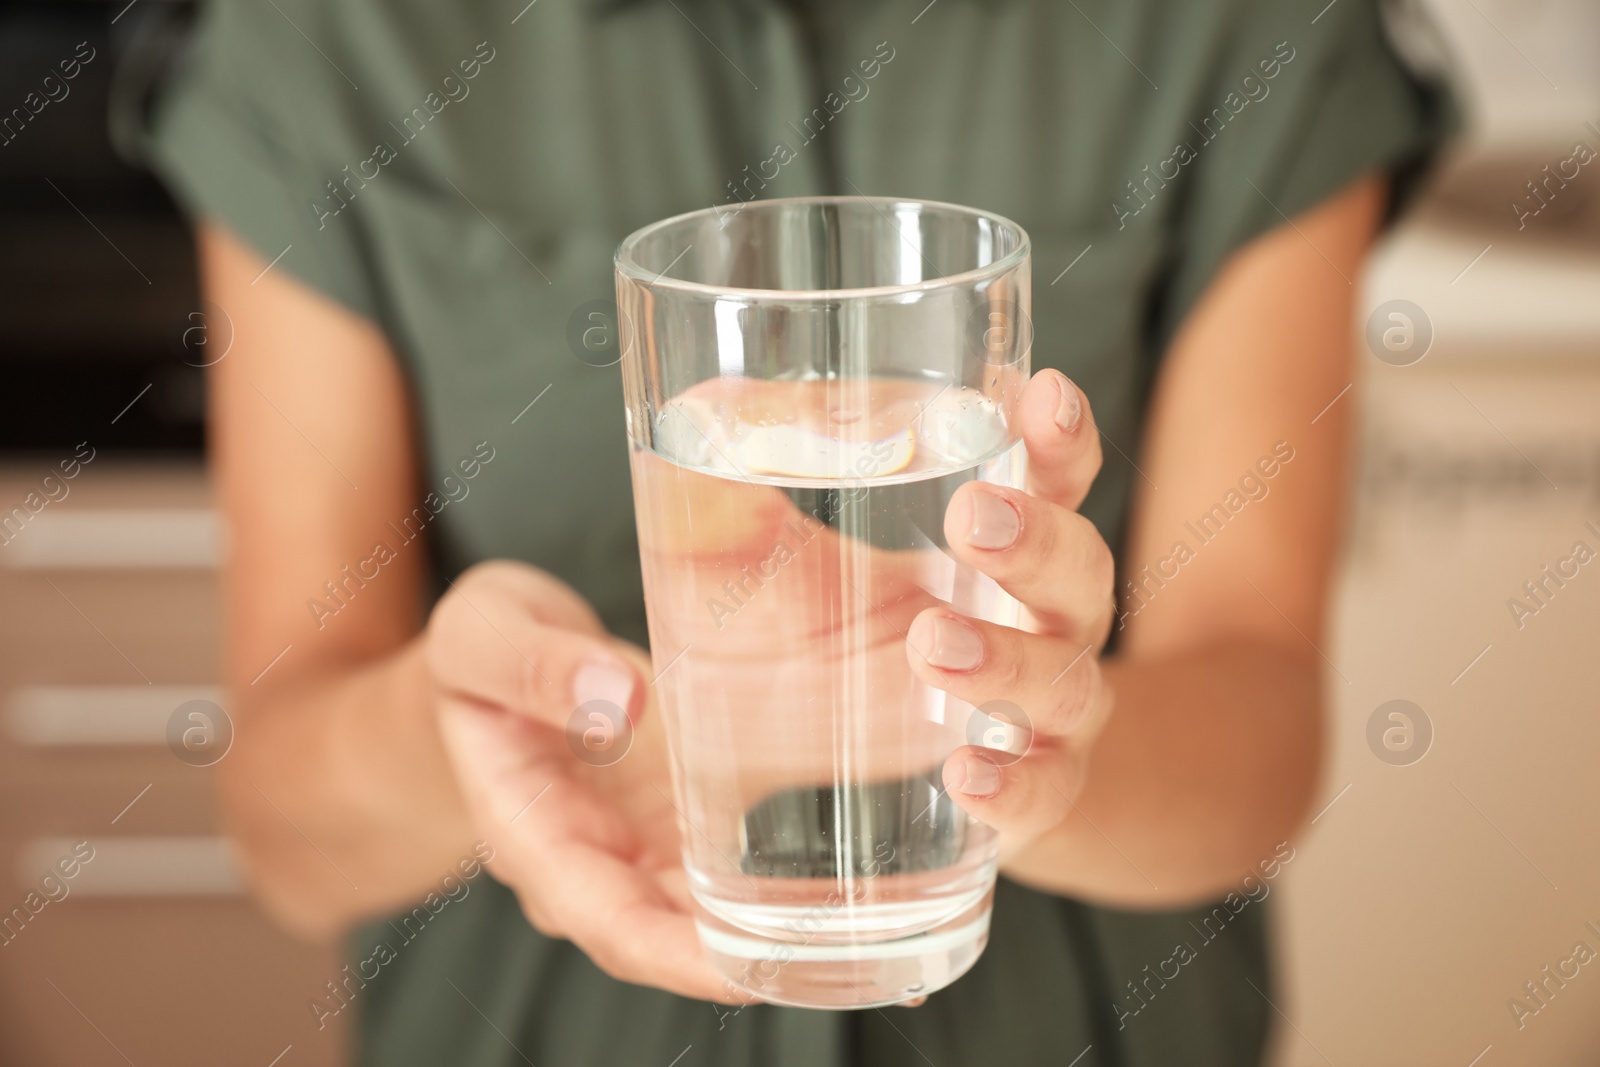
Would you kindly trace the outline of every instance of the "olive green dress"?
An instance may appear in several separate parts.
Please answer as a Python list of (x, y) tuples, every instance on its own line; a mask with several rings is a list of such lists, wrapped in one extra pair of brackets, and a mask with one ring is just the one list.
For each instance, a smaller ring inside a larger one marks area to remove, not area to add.
[[(759, 196), (865, 193), (956, 201), (1003, 213), (1031, 233), (1036, 277), (1034, 367), (1058, 367), (1084, 387), (1107, 439), (1107, 465), (1084, 511), (1119, 546), (1149, 385), (1169, 338), (1224, 259), (1241, 245), (1373, 170), (1410, 166), (1439, 135), (1440, 106), (1401, 71), (1366, 0), (616, 0), (222, 0), (206, 10), (193, 48), (151, 111), (148, 152), (189, 211), (227, 224), (275, 266), (382, 325), (413, 383), (431, 487), (486, 440), (496, 458), (433, 525), (441, 574), (498, 556), (547, 567), (589, 598), (615, 633), (646, 640), (618, 370), (583, 332), (613, 293), (610, 258), (622, 236), (663, 216)], [(917, 1009), (834, 1013), (753, 1005), (737, 1012), (608, 979), (576, 947), (533, 932), (509, 891), (485, 877), (409, 941), (385, 924), (357, 934), (356, 959), (387, 938), (395, 957), (358, 994), (361, 1063), (404, 1065), (638, 1065), (642, 1067), (1041, 1064), (1081, 1067), (1257, 1063), (1271, 1018), (1263, 904), (1167, 913), (1130, 913), (1052, 897), (1001, 880), (988, 950), (970, 973)]]

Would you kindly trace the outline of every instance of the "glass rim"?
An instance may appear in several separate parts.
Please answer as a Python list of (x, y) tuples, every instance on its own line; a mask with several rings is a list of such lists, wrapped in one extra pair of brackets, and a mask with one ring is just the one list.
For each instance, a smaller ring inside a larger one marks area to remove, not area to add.
[[(620, 242), (612, 259), (616, 271), (650, 289), (666, 289), (711, 297), (737, 297), (747, 302), (777, 301), (799, 302), (873, 298), (934, 291), (942, 288), (967, 285), (989, 278), (998, 277), (1014, 269), (1031, 255), (1031, 240), (1025, 228), (998, 213), (950, 202), (914, 198), (855, 195), (820, 195), (751, 200), (729, 209), (716, 206), (690, 211), (656, 221), (635, 231)], [(665, 272), (648, 272), (632, 255), (644, 240), (662, 230), (695, 219), (739, 213), (750, 207), (767, 208), (799, 204), (836, 204), (863, 200), (870, 206), (912, 205), (936, 208), (972, 218), (985, 219), (1016, 234), (1019, 247), (986, 265), (946, 276), (915, 282), (865, 287), (830, 289), (776, 289), (723, 286), (668, 277)]]

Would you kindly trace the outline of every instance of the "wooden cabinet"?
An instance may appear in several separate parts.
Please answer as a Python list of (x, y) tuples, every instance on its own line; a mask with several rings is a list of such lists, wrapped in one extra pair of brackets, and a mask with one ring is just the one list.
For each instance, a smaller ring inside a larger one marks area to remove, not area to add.
[[(200, 464), (132, 465), (98, 457), (49, 499), (40, 486), (62, 457), (42, 456), (0, 469), (0, 1061), (42, 1065), (256, 1065), (333, 1065), (348, 1058), (343, 1022), (319, 1032), (307, 1002), (339, 968), (338, 950), (306, 947), (277, 932), (245, 895), (213, 802), (212, 769), (178, 757), (167, 743), (171, 714), (190, 699), (228, 706), (217, 685), (220, 617), (215, 567), (223, 542)], [(85, 840), (95, 856), (64, 879), (55, 864)]]

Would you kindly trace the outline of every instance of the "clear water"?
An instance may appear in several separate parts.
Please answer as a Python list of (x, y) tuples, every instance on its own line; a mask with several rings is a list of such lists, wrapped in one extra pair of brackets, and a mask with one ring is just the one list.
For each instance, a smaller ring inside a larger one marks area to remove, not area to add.
[(955, 562), (945, 551), (943, 516), (954, 490), (973, 478), (1015, 486), (1023, 481), (1024, 455), (993, 401), (970, 389), (898, 379), (773, 381), (725, 377), (701, 383), (655, 414), (653, 439), (634, 447), (635, 489), (659, 701), (672, 729), (678, 806), (685, 819), (683, 850), (707, 951), (735, 983), (767, 999), (829, 1007), (892, 1002), (953, 980), (982, 950), (995, 868), (994, 832), (963, 814), (941, 791), (942, 762), (967, 739), (972, 706), (917, 681), (908, 665), (905, 633), (917, 612), (942, 602), (965, 614), (1014, 625), (1018, 605), (988, 578)]

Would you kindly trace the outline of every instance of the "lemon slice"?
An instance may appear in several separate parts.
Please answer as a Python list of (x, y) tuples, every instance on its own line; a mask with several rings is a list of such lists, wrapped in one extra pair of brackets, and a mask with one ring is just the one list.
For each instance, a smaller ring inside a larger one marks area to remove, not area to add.
[(791, 425), (745, 427), (729, 450), (733, 459), (746, 473), (824, 480), (849, 479), (877, 479), (902, 471), (911, 464), (918, 443), (910, 427), (876, 440), (843, 439)]

